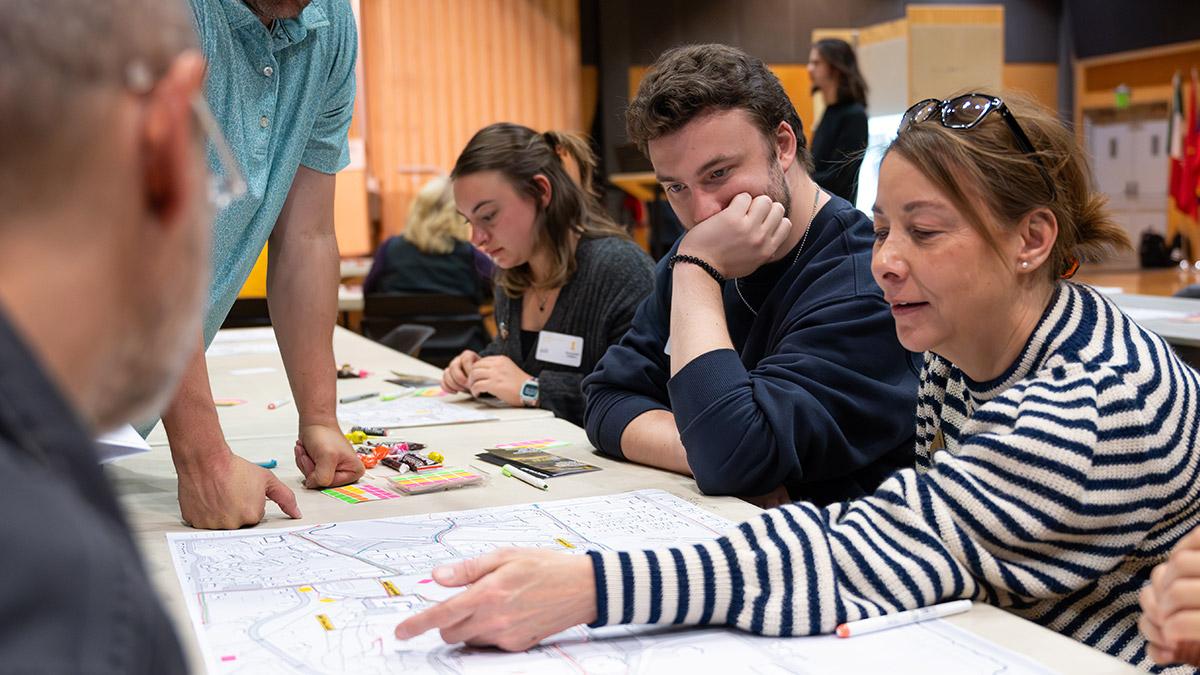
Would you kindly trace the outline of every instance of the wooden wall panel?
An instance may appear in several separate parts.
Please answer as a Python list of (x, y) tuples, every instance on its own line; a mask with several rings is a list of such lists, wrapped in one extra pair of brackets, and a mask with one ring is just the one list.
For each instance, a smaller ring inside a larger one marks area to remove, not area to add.
[(507, 120), (538, 129), (581, 130), (580, 44), (578, 6), (576, 0), (362, 0), (367, 100), (367, 162), (380, 190), (384, 237), (401, 231), (412, 195), (432, 176), (449, 171), (468, 138), (484, 125)]
[(783, 88), (791, 100), (801, 120), (806, 138), (810, 143), (815, 127), (813, 107), (813, 96), (811, 90), (811, 80), (807, 70), (807, 63), (801, 64), (768, 64), (769, 69), (779, 78)]
[[(373, 251), (370, 232), (367, 203), (367, 168), (364, 149), (364, 125), (363, 121), (367, 98), (363, 87), (364, 81), (363, 55), (361, 47), (356, 67), (357, 91), (353, 116), (348, 134), (351, 163), (337, 175), (334, 211), (336, 236), (340, 254), (345, 257), (368, 255)], [(361, 0), (350, 0), (359, 28), (360, 45), (362, 41)]]
[(588, 65), (582, 65), (580, 71), (580, 125), (583, 130), (590, 132), (594, 124), (600, 92), (599, 70), (596, 66)]
[(1193, 43), (1189, 49), (1186, 45), (1180, 45), (1180, 49), (1162, 53), (1157, 50), (1144, 50), (1142, 55), (1136, 52), (1129, 54), (1128, 58), (1120, 60), (1110, 57), (1089, 62), (1086, 86), (1089, 92), (1100, 91), (1109, 93), (1120, 84), (1135, 87), (1156, 86), (1170, 83), (1176, 71), (1188, 72), (1193, 68), (1200, 67), (1200, 43)]
[(932, 97), (943, 98), (965, 89), (992, 91), (1001, 89), (1004, 58), (1004, 20), (1003, 5), (949, 6), (907, 5), (909, 68), (909, 100), (914, 101)]
[(859, 29), (857, 52), (861, 72), (868, 85), (868, 115), (875, 116), (903, 113), (910, 104), (908, 89), (909, 85), (908, 58), (908, 26), (906, 20), (901, 19)]
[(1054, 111), (1058, 110), (1058, 65), (1054, 63), (1011, 63), (1003, 65), (1003, 89), (1010, 91), (1020, 91), (1033, 97), (1036, 101), (1050, 110)]

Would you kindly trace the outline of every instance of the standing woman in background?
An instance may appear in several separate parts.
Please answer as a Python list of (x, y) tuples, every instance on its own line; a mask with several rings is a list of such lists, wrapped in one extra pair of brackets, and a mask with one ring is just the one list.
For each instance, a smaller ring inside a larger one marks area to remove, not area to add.
[(855, 53), (848, 43), (839, 39), (821, 39), (812, 46), (808, 67), (813, 92), (820, 91), (827, 107), (814, 133), (811, 147), (814, 166), (812, 177), (821, 187), (853, 204), (857, 195), (857, 177), (868, 138), (866, 107), (867, 86), (859, 70)]
[(454, 393), (468, 391), (475, 396), (489, 394), (513, 406), (542, 407), (575, 424), (582, 424), (584, 405), (581, 382), (608, 348), (626, 333), (638, 305), (653, 289), (653, 262), (603, 210), (588, 190), (596, 161), (584, 139), (561, 131), (539, 133), (520, 125), (499, 122), (477, 132), (458, 159), (451, 175), (457, 210), (472, 223), (471, 243), (491, 257), (496, 266), (495, 317), (499, 335), (482, 353), (466, 350), (452, 361), (443, 374), (443, 388)]

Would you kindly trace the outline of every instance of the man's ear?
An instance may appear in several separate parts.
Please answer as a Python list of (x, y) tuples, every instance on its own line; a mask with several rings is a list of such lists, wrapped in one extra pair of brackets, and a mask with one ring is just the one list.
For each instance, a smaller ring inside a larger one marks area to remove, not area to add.
[(195, 193), (204, 182), (196, 180), (195, 173), (198, 167), (203, 171), (205, 147), (202, 130), (198, 128), (192, 108), (194, 98), (202, 95), (204, 61), (198, 52), (190, 51), (177, 56), (166, 73), (146, 96), (140, 139), (142, 152), (142, 175), (146, 208), (154, 220), (166, 226), (180, 222), (189, 204), (205, 197)]
[(774, 138), (775, 149), (776, 155), (780, 163), (781, 170), (787, 171), (795, 161), (797, 152), (798, 144), (796, 135), (790, 124), (785, 121), (781, 121), (776, 128)]

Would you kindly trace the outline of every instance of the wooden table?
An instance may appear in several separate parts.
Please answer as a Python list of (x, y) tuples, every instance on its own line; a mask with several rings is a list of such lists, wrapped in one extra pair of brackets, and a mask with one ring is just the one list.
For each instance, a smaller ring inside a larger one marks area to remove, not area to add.
[[(582, 429), (539, 410), (497, 410), (503, 421), (396, 430), (394, 437), (421, 442), (445, 454), (447, 465), (480, 465), (473, 455), (492, 444), (547, 437), (570, 443), (553, 452), (597, 465), (602, 471), (552, 479), (550, 491), (543, 493), (519, 481), (501, 476), (493, 466), (486, 485), (445, 492), (350, 505), (300, 486), (300, 472), (289, 459), (296, 425), (294, 405), (273, 412), (265, 409), (266, 400), (287, 395), (287, 384), (278, 354), (259, 353), (209, 358), (210, 377), (218, 396), (236, 396), (252, 401), (241, 407), (221, 409), (222, 425), (242, 437), (229, 441), (236, 454), (253, 459), (278, 458), (277, 477), (294, 489), (304, 518), (292, 521), (269, 503), (265, 521), (256, 527), (264, 529), (422, 513), (451, 511), (610, 494), (646, 488), (659, 488), (732, 521), (753, 518), (760, 510), (736, 498), (702, 496), (691, 478), (607, 458), (594, 452)], [(152, 451), (107, 466), (153, 580), (173, 620), (193, 671), (202, 673), (204, 667), (164, 534), (189, 531), (180, 520), (176, 492), (176, 477), (161, 428), (155, 432)], [(1133, 673), (1137, 670), (1098, 651), (994, 607), (981, 605), (949, 621), (1060, 672), (1089, 673)], [(436, 369), (339, 328), (333, 337), (336, 356), (372, 373), (367, 380), (339, 380), (339, 395), (384, 388), (382, 379), (391, 368), (415, 374), (436, 374)], [(379, 483), (392, 471), (377, 467), (364, 480)]]
[(338, 310), (343, 313), (354, 312), (362, 312), (364, 307), (364, 295), (362, 285), (350, 285), (340, 284), (338, 292)]
[(1200, 299), (1168, 297), (1153, 295), (1118, 293), (1109, 296), (1124, 312), (1145, 328), (1159, 335), (1176, 347), (1200, 348)]
[(1075, 275), (1074, 280), (1089, 284), (1097, 287), (1120, 288), (1122, 292), (1132, 294), (1170, 296), (1186, 286), (1200, 282), (1200, 273), (1193, 268), (1186, 270), (1175, 268), (1123, 270), (1115, 271), (1084, 268)]
[[(273, 401), (292, 398), (282, 360), (278, 352), (229, 355), (214, 355), (211, 346), (207, 360), (214, 399), (245, 399), (245, 404), (229, 407), (218, 407), (218, 415), (227, 440), (236, 440), (288, 436), (292, 439), (281, 451), (280, 461), (289, 459), (298, 425), (298, 414), (294, 403), (270, 411), (266, 406)], [(335, 327), (333, 341), (335, 363), (349, 363), (357, 370), (365, 370), (370, 374), (366, 378), (337, 380), (338, 398), (372, 392), (401, 392), (401, 387), (383, 381), (393, 376), (392, 371), (428, 377), (441, 381), (441, 369), (386, 347), (341, 327)], [(495, 408), (472, 400), (469, 396), (460, 394), (439, 399), (493, 415), (502, 420), (527, 419), (549, 419), (554, 416), (549, 411), (537, 408)], [(166, 434), (161, 421), (146, 439), (152, 446), (167, 446)], [(247, 335), (244, 328), (220, 332), (224, 335)], [(263, 336), (272, 335), (269, 329), (250, 329)]]
[(339, 270), (341, 279), (346, 279), (361, 278), (367, 276), (373, 264), (373, 259), (370, 257), (361, 257), (359, 258), (345, 258), (340, 260)]

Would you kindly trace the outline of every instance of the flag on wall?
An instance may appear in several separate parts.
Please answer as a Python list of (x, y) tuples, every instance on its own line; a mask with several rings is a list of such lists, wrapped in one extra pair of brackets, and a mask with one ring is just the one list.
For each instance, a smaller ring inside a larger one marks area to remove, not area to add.
[(1172, 241), (1177, 234), (1182, 234), (1192, 246), (1185, 246), (1184, 256), (1193, 259), (1200, 259), (1200, 224), (1196, 218), (1200, 207), (1200, 131), (1198, 127), (1196, 99), (1198, 83), (1196, 74), (1195, 70), (1186, 81), (1182, 73), (1177, 72), (1174, 77), (1168, 130), (1169, 170), (1167, 241)]
[(1187, 128), (1184, 139), (1184, 156), (1185, 170), (1183, 176), (1184, 188), (1191, 193), (1187, 196), (1189, 208), (1186, 212), (1194, 221), (1198, 221), (1198, 211), (1200, 211), (1200, 112), (1197, 108), (1197, 97), (1200, 93), (1200, 76), (1195, 68), (1191, 68), (1191, 85), (1188, 100)]
[(1175, 207), (1190, 218), (1195, 219), (1197, 212), (1197, 181), (1200, 177), (1200, 131), (1197, 127), (1197, 73), (1193, 70), (1186, 83), (1181, 73), (1176, 73), (1176, 85), (1170, 125), (1171, 137), (1171, 198)]
[(1170, 205), (1180, 212), (1186, 212), (1184, 206), (1187, 202), (1183, 186), (1184, 178), (1184, 149), (1186, 124), (1183, 105), (1183, 75), (1177, 70), (1172, 81), (1173, 88), (1168, 125), (1169, 186), (1168, 193)]

